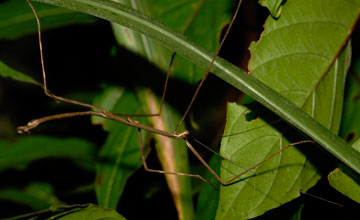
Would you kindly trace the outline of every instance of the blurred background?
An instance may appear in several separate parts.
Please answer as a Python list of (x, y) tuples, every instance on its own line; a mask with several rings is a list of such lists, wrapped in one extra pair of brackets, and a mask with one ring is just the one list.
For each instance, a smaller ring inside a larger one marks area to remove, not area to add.
[[(164, 72), (140, 56), (118, 45), (111, 26), (108, 22), (93, 18), (89, 16), (65, 15), (70, 16), (68, 21), (43, 29), (42, 34), (46, 71), (48, 75), (48, 85), (50, 90), (59, 95), (91, 103), (105, 84), (110, 83), (129, 88), (140, 86), (150, 87), (157, 95), (161, 96), (163, 82), (165, 78)], [(94, 165), (96, 154), (106, 140), (107, 134), (100, 125), (93, 125), (87, 116), (53, 121), (44, 124), (32, 131), (30, 135), (51, 136), (60, 140), (74, 137), (86, 140), (86, 143), (69, 143), (69, 147), (51, 156), (35, 156), (22, 162), (18, 156), (19, 163), (0, 169), (0, 218), (9, 217), (46, 208), (52, 204), (72, 204), (97, 203), (94, 187), (95, 176)], [(53, 114), (84, 110), (84, 108), (64, 103), (57, 103), (45, 96), (41, 87), (28, 83), (21, 82), (5, 77), (0, 77), (0, 149), (4, 149), (25, 135), (17, 135), (16, 127), (26, 124), (29, 120)], [(163, 175), (147, 173), (141, 167), (129, 178), (119, 202), (117, 211), (129, 219), (135, 219), (146, 216), (153, 216), (159, 219), (174, 219), (178, 217)], [(240, 102), (246, 98), (233, 88), (211, 74), (201, 91), (190, 116), (186, 121), (187, 127), (195, 137), (210, 146), (216, 146), (224, 126), (227, 102)], [(246, 70), (250, 55), (248, 49), (250, 42), (258, 39), (263, 29), (263, 25), (269, 13), (255, 1), (244, 1), (234, 26), (219, 55)], [(39, 82), (42, 81), (37, 35), (32, 29), (23, 33), (0, 36), (0, 60), (15, 70), (28, 75)], [(306, 201), (308, 205), (304, 209), (303, 217), (316, 215), (349, 219), (358, 214), (359, 205), (330, 187), (325, 178), (312, 190), (315, 194), (344, 205), (342, 209), (335, 207), (328, 203), (304, 196), (278, 209), (271, 211), (262, 218), (282, 216), (281, 219), (292, 215), (292, 206), (296, 206)], [(360, 86), (359, 27), (356, 27), (352, 39), (353, 54), (346, 93), (345, 104), (349, 99), (350, 107), (344, 107), (344, 112), (352, 111), (344, 116), (340, 135), (350, 142), (359, 138), (359, 109)], [(171, 77), (166, 101), (181, 112), (184, 111), (195, 89), (196, 85)], [(151, 151), (148, 157), (149, 166), (160, 168), (155, 152)], [(195, 173), (204, 168), (190, 156), (191, 170)], [(19, 10), (29, 10), (24, 2), (14, 1), (12, 7), (19, 5)], [(76, 144), (85, 147), (81, 152), (74, 152), (75, 156), (71, 150)], [(195, 194), (202, 183), (194, 181)], [(0, 9), (11, 1), (1, 0)], [(35, 20), (29, 19), (29, 25), (36, 26)], [(0, 167), (3, 160), (5, 165), (7, 160), (0, 155)], [(22, 154), (32, 155), (33, 151), (29, 149)], [(204, 152), (204, 157), (210, 158), (212, 153)]]

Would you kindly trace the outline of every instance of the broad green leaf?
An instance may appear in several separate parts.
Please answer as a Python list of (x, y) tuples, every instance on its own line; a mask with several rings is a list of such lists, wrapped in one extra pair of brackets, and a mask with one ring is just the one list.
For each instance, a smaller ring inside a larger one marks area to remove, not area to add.
[[(283, 8), (281, 17), (277, 20), (269, 16), (265, 24), (265, 29), (259, 41), (251, 44), (250, 48), (252, 56), (249, 65), (250, 72), (256, 77), (296, 104), (331, 131), (337, 134), (340, 124), (345, 78), (351, 57), (350, 45), (346, 46), (338, 57), (338, 53), (346, 42), (348, 35), (357, 16), (357, 12), (350, 1), (331, 1), (342, 10), (335, 10), (331, 7), (327, 8), (327, 13), (323, 13), (327, 1), (312, 2), (301, 0), (286, 1)], [(265, 199), (262, 203), (256, 204), (256, 210), (239, 209), (235, 212), (233, 208), (244, 202), (249, 195), (241, 193), (243, 184), (239, 184), (237, 196), (233, 197), (229, 193), (235, 191), (237, 184), (233, 187), (223, 187), (221, 192), (218, 213), (219, 220), (224, 217), (238, 217), (243, 218), (254, 217), (293, 199), (300, 195), (291, 191), (287, 193), (288, 189), (283, 187), (283, 192), (276, 192), (281, 195), (288, 193), (282, 197), (276, 197), (276, 203), (268, 204)], [(310, 188), (320, 178), (316, 173), (316, 168), (308, 164), (309, 162), (301, 152), (294, 148), (285, 153), (287, 157), (282, 157), (278, 165), (298, 161), (299, 166), (304, 165), (308, 168), (295, 179), (292, 175), (299, 173), (298, 166), (288, 166), (288, 172), (277, 176), (276, 181), (284, 180), (290, 185), (300, 183), (296, 188), (304, 190)], [(257, 134), (265, 152), (275, 152), (275, 148), (280, 150), (279, 146), (285, 147), (289, 142), (280, 135), (276, 135), (276, 139), (270, 138), (263, 139), (264, 135), (271, 131), (271, 126), (264, 130), (264, 134)], [(227, 156), (237, 161), (242, 157), (235, 150), (242, 145), (234, 141), (228, 141), (222, 148), (222, 152), (227, 152)], [(264, 152), (251, 152), (258, 155), (249, 155), (246, 157), (265, 159)], [(229, 177), (233, 171), (224, 169), (221, 175)], [(232, 131), (224, 134), (230, 134), (239, 128), (232, 127)], [(254, 163), (244, 167), (251, 167)], [(243, 126), (239, 124), (234, 126)]]
[[(157, 154), (163, 170), (171, 172), (190, 173), (188, 158), (188, 151), (184, 140), (177, 140), (155, 134), (156, 145), (155, 146)], [(178, 213), (179, 219), (194, 219), (193, 200), (193, 193), (191, 183), (191, 178), (186, 176), (172, 175), (165, 175), (174, 203)], [(149, 117), (149, 120), (155, 128), (172, 133), (181, 116), (172, 108), (165, 103), (162, 109), (161, 116), (155, 117)], [(158, 113), (160, 106), (160, 102), (149, 89), (144, 89), (136, 93), (147, 99), (142, 103), (146, 104), (147, 112), (153, 114)], [(180, 126), (179, 132), (185, 131), (184, 126)]]
[[(252, 171), (242, 176), (232, 185), (221, 187), (219, 204), (216, 219), (246, 219), (255, 217), (296, 197), (300, 194), (299, 190), (307, 191), (319, 178), (316, 170), (311, 163), (308, 162), (302, 153), (292, 146), (266, 162)], [(269, 156), (277, 152), (289, 144), (280, 132), (265, 123), (262, 119), (258, 118), (247, 122), (246, 115), (251, 111), (245, 107), (230, 103), (228, 106), (228, 111), (225, 130), (221, 145), (221, 155), (240, 165), (236, 166), (228, 161), (224, 160), (221, 167), (221, 176), (224, 181), (228, 180), (252, 166), (262, 161)]]
[(53, 189), (51, 185), (47, 183), (32, 183), (23, 189), (11, 188), (0, 189), (0, 199), (7, 200), (21, 204), (29, 206), (33, 209), (36, 210), (48, 208), (52, 205), (62, 205), (63, 203), (57, 199), (54, 195)]
[(106, 220), (125, 220), (125, 218), (119, 214), (114, 210), (91, 204), (87, 204), (83, 205), (79, 205), (59, 206), (54, 206), (46, 210), (39, 211), (7, 219), (9, 220), (32, 219), (48, 219), (71, 220), (101, 220), (99, 219)]
[(0, 76), (7, 78), (7, 77), (18, 81), (30, 83), (40, 86), (42, 86), (42, 84), (38, 82), (29, 76), (27, 76), (27, 75), (17, 71), (8, 66), (4, 63), (1, 60), (0, 63)]
[(0, 171), (11, 168), (22, 168), (26, 167), (28, 163), (37, 160), (51, 157), (64, 158), (69, 158), (73, 160), (93, 164), (96, 148), (93, 144), (85, 140), (77, 138), (59, 138), (44, 136), (35, 136), (33, 135), (20, 138), (14, 142), (0, 140)]
[(282, 7), (281, 3), (282, 4), (284, 0), (259, 0), (259, 2), (262, 6), (267, 7), (271, 14), (274, 18), (278, 18), (281, 15)]
[[(11, 38), (15, 38), (31, 33), (35, 33), (37, 30), (36, 22), (33, 13), (28, 5), (25, 0), (8, 0), (0, 4), (0, 38), (4, 38), (7, 39)], [(93, 17), (83, 14), (77, 13), (68, 9), (60, 8), (44, 4), (34, 3), (34, 6), (41, 21), (41, 26), (43, 30), (45, 29), (58, 27), (71, 24), (81, 23), (85, 23), (94, 22), (96, 19)]]
[[(344, 81), (344, 75), (350, 56), (346, 55), (345, 60), (336, 66), (337, 53), (342, 49), (341, 46), (345, 43), (357, 15), (357, 10), (349, 0), (344, 1), (340, 0), (332, 1), (332, 6), (328, 8), (327, 13), (323, 13), (328, 1), (323, 0), (310, 3), (309, 0), (292, 0), (286, 2), (282, 16), (277, 21), (269, 17), (265, 24), (265, 29), (259, 41), (251, 44), (250, 48), (252, 55), (249, 65), (250, 72), (256, 77), (299, 106), (304, 106), (306, 101), (312, 100), (318, 94), (317, 90), (331, 84), (331, 78), (336, 78), (337, 75), (342, 78), (338, 78), (329, 89), (331, 91)], [(334, 60), (333, 70), (337, 73), (328, 74), (327, 70)], [(335, 76), (328, 79), (324, 76), (335, 74)], [(329, 92), (329, 96), (333, 96), (336, 92)], [(319, 83), (326, 83), (320, 87)], [(294, 16), (295, 12), (300, 15)]]
[[(127, 180), (132, 173), (141, 166), (142, 162), (141, 162), (139, 142), (137, 129), (120, 123), (115, 121), (105, 120), (104, 128), (108, 129), (109, 133), (105, 143), (102, 147), (99, 153), (98, 161), (96, 167), (96, 179), (95, 186), (98, 203), (105, 207), (115, 208), (121, 195)], [(141, 105), (133, 91), (125, 91), (117, 100), (112, 109), (108, 109), (109, 111), (119, 113), (138, 114), (142, 113)], [(107, 100), (109, 93), (105, 90), (103, 100)], [(100, 101), (101, 104), (106, 102)], [(125, 108), (127, 112), (123, 112)], [(140, 118), (139, 120), (143, 122)]]
[[(351, 56), (351, 45), (349, 42), (340, 54), (335, 60), (329, 71), (324, 73), (323, 77), (319, 77), (317, 82), (312, 82), (312, 91), (308, 90), (309, 94), (306, 98), (305, 102), (302, 105), (302, 109), (334, 133), (337, 134), (339, 131), (342, 113), (343, 99), (344, 95), (345, 81), (348, 70), (350, 66)], [(309, 79), (311, 74), (315, 74), (315, 72), (310, 73), (305, 75)], [(314, 65), (314, 69), (317, 67)], [(330, 66), (330, 59), (329, 64)]]
[(350, 143), (352, 143), (356, 140), (360, 138), (360, 118), (359, 114), (360, 110), (360, 84), (359, 80), (360, 74), (360, 61), (359, 59), (354, 62), (354, 72), (347, 77), (347, 85), (345, 95), (344, 104), (344, 108), (341, 122), (342, 120), (340, 131), (340, 136)]
[[(236, 4), (232, 1), (228, 0), (224, 1), (210, 0), (182, 0), (178, 1), (168, 0), (120, 0), (119, 2), (146, 13), (157, 18), (162, 22), (177, 31), (186, 35), (191, 40), (203, 47), (211, 51), (215, 51), (219, 44), (221, 31), (231, 19), (231, 8)], [(170, 60), (171, 52), (153, 41), (153, 40), (121, 26), (113, 24), (114, 33), (119, 43), (144, 56), (167, 72)], [(173, 65), (173, 76), (194, 84), (202, 78), (204, 71), (194, 64), (190, 63), (180, 56), (176, 56)]]

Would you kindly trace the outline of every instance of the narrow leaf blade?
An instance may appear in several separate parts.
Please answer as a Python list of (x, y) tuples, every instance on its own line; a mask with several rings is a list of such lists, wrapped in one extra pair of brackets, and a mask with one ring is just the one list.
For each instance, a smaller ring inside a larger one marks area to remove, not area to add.
[[(105, 207), (116, 208), (118, 202), (127, 181), (127, 180), (132, 173), (141, 166), (142, 162), (141, 161), (138, 134), (137, 129), (120, 123), (115, 121), (105, 120), (105, 125), (103, 126), (109, 130), (109, 134), (104, 145), (99, 153), (99, 157), (96, 167), (96, 178), (95, 187), (98, 203)], [(110, 111), (120, 113), (128, 113), (137, 114), (141, 113), (141, 106), (133, 91), (125, 91), (117, 101), (113, 108), (108, 110)], [(104, 100), (109, 94), (105, 92)], [(124, 112), (125, 109), (130, 112)]]
[(0, 189), (0, 199), (11, 201), (20, 204), (30, 206), (32, 209), (37, 210), (48, 208), (53, 205), (63, 205), (63, 203), (55, 197), (52, 186), (47, 183), (43, 183), (35, 182), (37, 183), (32, 183), (23, 189), (11, 188)]
[[(188, 157), (188, 151), (186, 146), (184, 140), (177, 140), (155, 134), (156, 145), (155, 145), (157, 154), (163, 170), (170, 172), (185, 173), (190, 173)], [(178, 212), (179, 219), (194, 219), (193, 194), (191, 182), (191, 178), (186, 176), (172, 175), (165, 175), (169, 189), (172, 195), (175, 206)], [(165, 131), (171, 132), (174, 130), (177, 123), (180, 119), (180, 115), (168, 105), (164, 104), (161, 115), (156, 117), (150, 117), (149, 119), (155, 128)], [(148, 88), (137, 94), (144, 93), (140, 96), (146, 97), (146, 101), (148, 112), (152, 114), (158, 113), (160, 106), (160, 102)], [(180, 126), (179, 131), (185, 131), (184, 126)]]
[[(195, 0), (183, 0), (179, 1), (165, 0), (161, 1), (153, 0), (146, 0), (128, 1), (126, 0), (121, 3), (155, 17), (159, 18), (160, 21), (177, 31), (184, 34), (190, 39), (201, 46), (211, 51), (215, 51), (219, 44), (221, 31), (230, 20), (231, 16), (231, 9), (233, 2), (228, 0), (224, 1), (210, 0), (211, 1)], [(113, 24), (114, 33), (119, 43), (133, 51), (141, 54), (155, 64), (165, 71), (167, 71), (168, 66), (172, 52), (168, 50), (156, 43), (151, 39), (121, 26)], [(172, 69), (174, 77), (181, 79), (193, 84), (197, 83), (203, 77), (204, 71), (194, 64), (190, 63), (180, 56), (176, 56)]]
[[(24, 35), (32, 33), (36, 33), (37, 29), (34, 16), (30, 8), (25, 1), (19, 0), (9, 0), (5, 2), (0, 4), (0, 38), (10, 39), (17, 38)], [(97, 21), (93, 17), (83, 14), (77, 13), (68, 9), (60, 8), (44, 4), (34, 3), (37, 13), (40, 19), (43, 30), (67, 25), (71, 24), (82, 23), (87, 23)]]
[(260, 0), (259, 2), (262, 6), (267, 7), (271, 14), (274, 18), (278, 18), (281, 14), (282, 8), (281, 4), (282, 4), (284, 0)]
[(35, 85), (42, 86), (42, 84), (38, 82), (29, 76), (23, 73), (17, 71), (13, 69), (1, 61), (0, 62), (0, 76), (7, 78), (10, 78), (14, 80), (22, 82), (31, 83)]
[(23, 137), (14, 142), (6, 141), (0, 141), (0, 149), (1, 153), (0, 160), (0, 171), (5, 169), (12, 168), (24, 167), (29, 163), (36, 160), (52, 157), (64, 158), (68, 158), (73, 159), (76, 161), (83, 161), (92, 164), (95, 159), (94, 159), (96, 148), (92, 143), (82, 139), (76, 138), (59, 138), (43, 136), (36, 136), (32, 135), (34, 136)]
[(83, 205), (79, 205), (57, 206), (52, 207), (49, 209), (14, 217), (8, 219), (10, 220), (31, 219), (52, 219), (71, 220), (75, 220), (79, 219), (90, 220), (104, 219), (115, 220), (125, 220), (125, 218), (119, 214), (114, 210), (91, 204), (87, 204)]
[[(360, 203), (360, 185), (356, 179), (343, 172), (341, 169), (337, 168), (331, 172), (328, 176), (329, 184), (334, 188), (346, 196), (359, 203)], [(352, 146), (356, 151), (360, 152), (360, 139), (358, 139)]]

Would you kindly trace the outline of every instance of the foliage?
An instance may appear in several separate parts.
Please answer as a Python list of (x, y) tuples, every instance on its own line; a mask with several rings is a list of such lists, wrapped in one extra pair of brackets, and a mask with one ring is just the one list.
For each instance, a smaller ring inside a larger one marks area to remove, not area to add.
[(92, 220), (100, 219), (119, 220), (124, 220), (125, 218), (120, 215), (115, 211), (111, 209), (107, 209), (102, 207), (91, 204), (84, 204), (86, 205), (58, 206), (54, 206), (47, 210), (44, 210), (37, 212), (32, 213), (11, 218), (8, 218), (13, 220), (20, 219), (45, 219), (54, 218), (62, 220), (73, 220), (77, 219)]
[[(360, 2), (355, 0), (319, 1), (302, 0), (274, 1), (260, 1), (270, 12), (259, 40), (250, 44), (249, 77), (245, 72), (221, 59), (217, 59), (212, 70), (218, 76), (237, 88), (242, 90), (283, 118), (283, 121), (257, 103), (242, 105), (232, 103), (226, 104), (229, 91), (222, 81), (210, 77), (180, 131), (188, 129), (191, 135), (188, 140), (208, 159), (199, 140), (207, 145), (218, 145), (222, 135), (220, 153), (225, 160), (214, 154), (208, 162), (225, 181), (265, 159), (264, 164), (242, 176), (229, 186), (221, 186), (209, 172), (189, 154), (183, 140), (172, 140), (143, 131), (141, 137), (145, 147), (148, 164), (152, 168), (175, 172), (200, 174), (220, 188), (220, 193), (207, 184), (188, 177), (143, 172), (137, 129), (98, 117), (65, 119), (48, 122), (33, 130), (29, 136), (15, 135), (16, 128), (32, 119), (69, 111), (83, 111), (83, 108), (47, 99), (42, 92), (35, 19), (25, 1), (10, 0), (0, 4), (1, 47), (4, 52), (0, 54), (0, 104), (6, 107), (0, 115), (0, 176), (4, 181), (1, 186), (0, 197), (4, 203), (1, 218), (32, 212), (13, 219), (55, 217), (79, 219), (123, 219), (115, 210), (130, 219), (154, 216), (158, 219), (246, 219), (259, 216), (268, 217), (305, 219), (322, 201), (308, 202), (299, 192), (305, 192), (316, 184), (322, 175), (326, 175), (338, 165), (318, 158), (328, 157), (313, 148), (314, 144), (304, 144), (290, 148), (268, 160), (269, 156), (290, 144), (307, 138), (283, 122), (289, 122), (311, 137), (350, 167), (357, 171), (357, 152), (351, 148), (335, 135), (340, 130), (344, 137), (350, 129), (356, 129), (358, 116), (354, 99), (358, 91), (355, 83), (349, 84), (351, 89), (344, 97), (346, 75), (350, 66), (352, 48), (358, 48), (355, 38), (352, 46), (348, 40), (355, 27), (360, 9)], [(209, 51), (216, 51), (225, 26), (230, 20), (235, 3), (231, 1), (201, 0), (181, 1), (161, 0), (78, 1), (58, 0), (40, 0), (105, 18), (111, 22), (99, 21), (90, 16), (47, 4), (33, 3), (41, 20), (46, 66), (50, 90), (56, 94), (101, 106), (112, 112), (124, 114), (155, 114), (159, 110), (164, 78), (174, 50), (177, 54), (171, 67), (171, 77), (164, 107), (160, 117), (135, 117), (140, 122), (172, 133), (189, 101), (195, 88), (211, 58)], [(357, 201), (357, 175), (352, 179), (337, 168), (329, 177), (331, 185), (347, 196)], [(326, 201), (325, 210), (331, 216), (344, 217), (345, 213)], [(309, 193), (331, 200), (338, 200), (339, 193), (330, 198), (326, 197), (328, 191), (314, 190)], [(244, 2), (240, 14), (253, 7), (260, 11), (259, 4)], [(239, 42), (231, 41), (221, 56), (242, 52), (226, 50)], [(340, 203), (345, 206), (359, 206), (355, 202), (343, 199)], [(297, 105), (319, 122), (315, 122), (292, 103)], [(62, 205), (91, 202), (101, 205)], [(345, 99), (345, 115), (340, 114)], [(350, 185), (342, 184), (344, 175)], [(143, 35), (127, 28), (136, 30), (147, 35)], [(229, 100), (241, 102), (241, 98)], [(18, 211), (14, 209), (19, 207), (26, 207)]]

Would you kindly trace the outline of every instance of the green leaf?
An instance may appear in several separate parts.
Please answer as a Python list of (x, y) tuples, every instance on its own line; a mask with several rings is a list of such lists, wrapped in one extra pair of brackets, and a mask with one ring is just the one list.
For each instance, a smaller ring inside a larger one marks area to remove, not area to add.
[[(299, 189), (305, 191), (311, 187), (320, 178), (314, 166), (307, 161), (305, 156), (295, 148), (292, 147), (280, 153), (260, 166), (244, 175), (232, 185), (221, 187), (219, 204), (216, 219), (246, 219), (258, 216), (271, 209), (291, 200), (300, 194)], [(228, 105), (228, 111), (225, 130), (221, 145), (221, 155), (240, 165), (242, 167), (236, 166), (228, 161), (223, 161), (221, 168), (221, 177), (225, 181), (244, 171), (245, 168), (251, 167), (288, 145), (289, 143), (280, 132), (265, 123), (262, 119), (258, 118), (250, 121), (246, 120), (246, 115), (251, 111), (245, 107), (232, 103)]]
[(63, 203), (57, 199), (54, 195), (53, 189), (51, 185), (47, 183), (42, 183), (32, 183), (23, 189), (12, 188), (8, 188), (0, 190), (0, 199), (9, 200), (21, 204), (29, 206), (33, 209), (36, 210), (48, 208), (52, 205), (62, 205)]
[(356, 140), (360, 138), (360, 119), (359, 115), (360, 107), (360, 84), (359, 80), (360, 74), (360, 61), (358, 58), (354, 64), (354, 71), (348, 76), (347, 81), (347, 86), (345, 94), (343, 114), (342, 117), (342, 122), (340, 130), (340, 136), (344, 138), (347, 142), (352, 143)]
[(276, 18), (280, 17), (282, 10), (282, 5), (281, 5), (284, 0), (259, 0), (259, 2), (262, 6), (267, 7), (273, 17)]
[(352, 146), (356, 151), (360, 152), (360, 139), (357, 139), (353, 145)]
[(8, 66), (4, 63), (1, 60), (0, 63), (0, 76), (7, 78), (7, 77), (17, 81), (31, 83), (40, 86), (42, 86), (42, 84), (38, 82), (29, 76), (27, 76), (27, 75), (17, 71)]
[[(109, 130), (109, 134), (104, 145), (99, 153), (99, 157), (96, 167), (96, 178), (95, 187), (98, 203), (105, 207), (116, 208), (119, 199), (121, 195), (127, 180), (132, 173), (142, 165), (140, 154), (139, 139), (137, 129), (120, 123), (115, 121), (105, 120), (104, 127)], [(112, 112), (121, 113), (138, 114), (142, 113), (141, 105), (133, 91), (129, 91), (127, 90), (119, 96), (113, 108), (108, 110)], [(109, 93), (105, 90), (102, 100), (108, 100)], [(105, 103), (107, 102), (101, 101), (99, 103)], [(125, 108), (128, 112), (124, 112)], [(118, 88), (119, 91), (123, 89)]]
[[(210, 51), (216, 51), (219, 44), (222, 30), (230, 21), (232, 13), (232, 8), (235, 3), (230, 0), (225, 0), (221, 1), (215, 0), (197, 0), (189, 1), (185, 0), (179, 1), (173, 1), (171, 0), (163, 1), (151, 0), (154, 10), (151, 14), (160, 19), (160, 21), (172, 28), (176, 31), (184, 34), (192, 41), (198, 45)], [(175, 77), (185, 80), (195, 85), (204, 75), (204, 70), (200, 68), (196, 65), (187, 61), (182, 57), (176, 55), (173, 65), (174, 71), (173, 73)]]
[(78, 161), (86, 162), (92, 164), (94, 159), (96, 148), (93, 144), (85, 140), (77, 138), (59, 138), (43, 136), (36, 136), (29, 136), (20, 138), (14, 142), (0, 140), (0, 171), (11, 168), (22, 168), (26, 167), (28, 163), (37, 160), (51, 157), (64, 158), (69, 158)]
[[(106, 142), (100, 153), (100, 159), (97, 171), (96, 189), (99, 203), (107, 207), (115, 207), (120, 197), (128, 177), (141, 165), (139, 142), (137, 134), (137, 129), (108, 120), (100, 119), (104, 129), (110, 132)], [(124, 88), (113, 86), (104, 86), (104, 92), (95, 99), (94, 103), (103, 107), (112, 112), (134, 114), (157, 113), (159, 108), (159, 104), (152, 93), (149, 90), (138, 88), (135, 96), (133, 91), (125, 90)], [(172, 140), (168, 138), (160, 137), (156, 137), (157, 143), (157, 151), (160, 159), (166, 171), (170, 166), (176, 170), (169, 169), (178, 172), (189, 173), (187, 158), (187, 148), (183, 141), (179, 140)], [(171, 191), (177, 208), (181, 216), (192, 218), (193, 214), (192, 195), (190, 180), (188, 177), (182, 177), (169, 175), (168, 180), (169, 187)], [(162, 117), (149, 117), (148, 119), (155, 127), (160, 126), (162, 130), (171, 130), (178, 120), (179, 116), (172, 110), (164, 105)], [(171, 143), (167, 150), (163, 150), (159, 145), (165, 140), (168, 144)], [(123, 112), (125, 108), (127, 112)]]
[(36, 212), (15, 217), (11, 218), (8, 218), (8, 220), (29, 219), (48, 219), (71, 220), (79, 220), (77, 219), (86, 220), (125, 220), (125, 218), (119, 214), (114, 210), (91, 204), (85, 204), (87, 205), (82, 205), (60, 206), (54, 206), (49, 209)]
[(67, 214), (65, 214), (65, 217), (63, 213), (57, 215), (59, 220), (76, 220), (80, 219), (87, 220), (98, 220), (102, 219), (107, 220), (125, 220), (125, 218), (117, 213), (115, 210), (101, 207), (102, 206), (98, 206), (91, 204), (86, 207), (87, 208), (76, 209), (72, 209), (67, 211)]
[[(339, 137), (311, 118), (303, 111), (287, 99), (244, 71), (220, 58), (217, 58), (211, 71), (220, 78), (255, 99), (285, 120), (312, 138), (326, 150), (358, 173), (360, 173), (360, 155)], [(182, 36), (178, 34), (151, 18), (138, 11), (134, 10), (122, 5), (106, 0), (101, 1), (95, 0), (37, 0), (88, 13), (130, 28), (138, 32), (150, 37), (165, 46), (188, 59), (203, 68), (208, 67), (212, 59), (212, 55), (204, 49), (194, 44)], [(353, 25), (356, 21), (356, 17), (360, 7), (360, 2), (356, 1), (353, 6), (347, 11), (346, 20), (352, 21)], [(352, 31), (347, 32), (349, 37)]]
[[(0, 4), (0, 38), (15, 38), (31, 33), (35, 33), (37, 30), (37, 28), (34, 16), (31, 10), (26, 1), (22, 0), (9, 0)], [(40, 20), (41, 20), (41, 25), (43, 30), (46, 29), (58, 27), (71, 24), (82, 23), (86, 23), (93, 22), (97, 20), (90, 16), (83, 14), (77, 13), (68, 9), (60, 8), (48, 5), (35, 3), (34, 5)]]
[(291, 220), (301, 220), (301, 216), (303, 208), (304, 208), (304, 204), (300, 204), (298, 210), (288, 219)]
[(342, 193), (344, 195), (359, 203), (360, 203), (360, 186), (355, 180), (345, 173), (338, 168), (335, 169), (335, 170), (331, 172), (328, 176), (329, 184), (338, 191)]
[[(155, 134), (154, 137), (156, 141), (156, 145), (155, 146), (157, 154), (163, 170), (171, 172), (190, 173), (187, 147), (184, 140), (177, 140)], [(193, 200), (193, 192), (191, 182), (191, 178), (186, 176), (172, 175), (165, 175), (174, 203), (178, 213), (179, 219), (194, 219)], [(175, 110), (165, 103), (163, 106), (162, 111), (160, 116), (152, 117), (147, 118), (155, 128), (172, 133), (181, 117)], [(158, 113), (160, 108), (160, 102), (149, 89), (142, 89), (136, 93), (141, 97), (145, 97), (146, 100), (142, 102), (146, 105), (147, 112), (153, 114)], [(184, 126), (180, 126), (178, 131), (183, 131), (185, 130)]]
[[(151, 62), (155, 64), (162, 69), (166, 70), (170, 61), (171, 52), (162, 46), (153, 41), (152, 39), (142, 35), (130, 29), (120, 25), (113, 22), (111, 23), (114, 34), (116, 39), (119, 44), (125, 47), (133, 52), (141, 55), (147, 58)], [(149, 5), (150, 1), (136, 0), (121, 0), (120, 3), (148, 14), (152, 14), (152, 4)]]
[[(212, 0), (182, 0), (178, 1), (168, 0), (139, 0), (135, 1), (123, 0), (121, 3), (155, 17), (176, 31), (184, 34), (191, 40), (210, 51), (216, 51), (220, 41), (221, 31), (231, 19), (231, 9), (234, 3), (229, 0), (224, 1)], [(114, 33), (119, 43), (133, 51), (141, 54), (146, 57), (152, 62), (156, 64), (165, 71), (167, 71), (172, 52), (164, 48), (149, 38), (121, 26), (113, 24)], [(198, 82), (204, 74), (204, 70), (194, 64), (190, 63), (180, 56), (176, 56), (172, 66), (173, 70), (173, 76), (194, 84)]]
[[(114, 107), (120, 98), (124, 95), (125, 89), (121, 87), (113, 86), (104, 86), (104, 90), (95, 97), (93, 101), (93, 105), (100, 106), (101, 106), (109, 111), (110, 111), (115, 108)], [(93, 116), (91, 116), (91, 122), (94, 124), (102, 124), (104, 130), (109, 131), (109, 128), (104, 126), (106, 125), (104, 124), (108, 125), (108, 123), (105, 123), (105, 118)]]
[[(257, 78), (299, 106), (306, 112), (334, 133), (338, 132), (340, 124), (343, 96), (346, 74), (348, 70), (351, 58), (351, 51), (349, 45), (342, 50), (340, 57), (338, 54), (347, 39), (347, 34), (352, 28), (354, 17), (348, 15), (346, 11), (352, 9), (352, 5), (348, 1), (347, 5), (342, 1), (333, 1), (333, 4), (347, 8), (341, 11), (329, 9), (328, 15), (321, 13), (325, 2), (319, 1), (312, 3), (302, 0), (291, 0), (284, 5), (281, 17), (277, 19), (269, 17), (264, 25), (265, 29), (259, 41), (250, 45), (251, 57), (249, 68), (253, 76)], [(300, 196), (295, 190), (290, 191), (285, 187), (273, 187), (265, 190), (263, 194), (258, 196), (255, 202), (233, 212), (233, 207), (243, 203), (250, 195), (244, 192), (249, 187), (245, 183), (225, 188), (221, 191), (218, 218), (242, 218), (255, 217), (269, 210)], [(290, 143), (279, 133), (273, 134), (272, 127), (268, 126), (260, 133), (257, 128), (257, 140), (252, 133), (237, 135), (222, 143), (222, 152), (228, 157), (240, 162), (252, 158), (257, 158), (257, 160), (242, 166), (249, 167), (263, 160), (270, 154), (278, 151)], [(288, 185), (294, 185), (296, 189), (301, 189), (305, 191), (315, 184), (319, 177), (316, 169), (298, 149), (292, 148), (281, 154), (277, 163), (259, 167), (260, 173), (269, 171), (270, 179), (276, 182), (284, 182)], [(234, 119), (227, 119), (229, 130), (225, 134), (237, 133), (236, 130), (245, 131), (243, 123), (247, 123), (244, 117), (240, 124), (234, 123)], [(227, 179), (241, 171), (236, 172), (230, 168), (224, 169), (221, 176)], [(248, 146), (236, 141), (239, 135), (243, 139), (250, 139)], [(258, 148), (260, 149), (247, 152), (241, 148)], [(259, 186), (255, 179), (250, 178), (248, 182), (255, 181), (254, 185)], [(281, 173), (284, 164), (288, 166), (285, 172)], [(234, 197), (230, 194), (236, 190), (238, 196)], [(266, 197), (273, 199), (273, 203), (267, 202)], [(335, 19), (339, 16), (345, 19)], [(290, 166), (293, 162), (297, 166)], [(293, 17), (296, 12), (299, 16)], [(307, 168), (301, 171), (302, 166)], [(323, 44), (325, 38), (327, 43)]]
[[(331, 172), (328, 176), (329, 184), (338, 191), (345, 195), (346, 196), (359, 203), (360, 203), (360, 184), (352, 177), (345, 173), (341, 170), (341, 169), (337, 168), (335, 170)], [(352, 146), (356, 151), (360, 152), (360, 139), (358, 139)]]
[[(250, 72), (256, 77), (296, 104), (302, 107), (309, 104), (305, 102), (319, 102), (312, 108), (322, 108), (327, 106), (333, 109), (335, 104), (328, 101), (322, 106), (318, 106), (321, 104), (316, 98), (321, 95), (328, 99), (336, 99), (341, 90), (340, 97), (344, 86), (344, 76), (347, 71), (351, 51), (345, 54), (342, 61), (336, 61), (337, 56), (347, 39), (348, 33), (351, 29), (357, 13), (349, 13), (348, 10), (355, 10), (350, 1), (334, 1), (332, 2), (342, 10), (329, 10), (328, 14), (321, 13), (326, 1), (318, 1), (311, 3), (307, 0), (303, 1), (295, 0), (286, 2), (281, 18), (277, 20), (269, 18), (265, 24), (265, 29), (259, 41), (251, 44), (250, 48), (252, 55), (249, 65)], [(288, 22), (296, 11), (300, 15)], [(325, 96), (325, 87), (332, 85), (328, 88), (329, 94)], [(316, 114), (310, 109), (306, 109), (310, 115)], [(334, 61), (333, 70), (328, 71), (328, 69)], [(332, 115), (327, 116), (327, 123)], [(319, 93), (317, 89), (324, 89)], [(338, 111), (334, 109), (334, 114)], [(315, 11), (310, 14), (309, 11)], [(334, 83), (334, 78), (337, 79)], [(331, 75), (335, 76), (327, 77)]]

